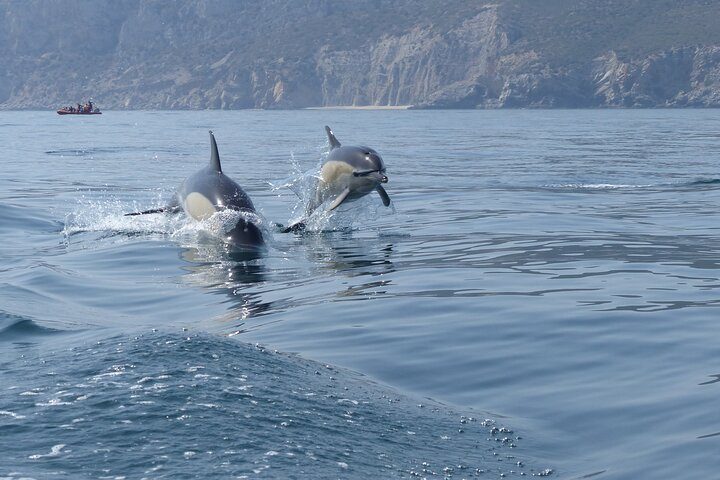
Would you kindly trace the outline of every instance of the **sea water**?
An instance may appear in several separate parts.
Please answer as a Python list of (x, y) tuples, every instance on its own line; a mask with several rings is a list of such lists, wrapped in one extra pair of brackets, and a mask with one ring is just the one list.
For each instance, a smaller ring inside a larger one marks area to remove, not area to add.
[[(485, 478), (547, 476), (554, 478), (717, 478), (720, 466), (720, 110), (575, 111), (312, 111), (105, 112), (101, 117), (60, 117), (51, 112), (0, 112), (0, 478)], [(185, 176), (206, 165), (210, 155), (208, 129), (215, 132), (225, 173), (243, 186), (263, 219), (268, 246), (259, 256), (227, 251), (211, 222), (194, 223), (181, 214), (126, 217), (123, 213), (163, 206)], [(328, 124), (342, 143), (371, 146), (386, 160), (391, 208), (385, 208), (376, 194), (343, 206), (302, 234), (283, 234), (277, 225), (296, 219), (328, 146), (323, 127)]]

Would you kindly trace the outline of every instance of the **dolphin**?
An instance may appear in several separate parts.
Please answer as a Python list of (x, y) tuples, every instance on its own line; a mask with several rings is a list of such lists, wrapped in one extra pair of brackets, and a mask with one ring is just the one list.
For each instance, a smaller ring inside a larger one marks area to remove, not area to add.
[[(364, 146), (342, 146), (333, 133), (329, 126), (325, 126), (331, 150), (327, 158), (323, 163), (313, 196), (306, 206), (304, 219), (308, 218), (314, 211), (328, 200), (333, 199), (328, 207), (328, 211), (332, 211), (344, 203), (358, 199), (374, 191), (378, 192), (383, 203), (387, 207), (392, 203), (382, 184), (387, 183), (386, 168), (382, 158), (374, 149)], [(300, 220), (284, 230), (285, 232), (301, 230), (305, 227), (304, 221)]]
[[(200, 221), (208, 219), (217, 212), (225, 210), (237, 211), (246, 214), (257, 215), (254, 206), (250, 198), (237, 183), (223, 173), (222, 170), (216, 141), (212, 131), (210, 131), (211, 149), (211, 157), (208, 165), (185, 179), (176, 192), (175, 198), (166, 207), (125, 214), (129, 216), (156, 213), (175, 213), (182, 210), (193, 219)], [(224, 240), (231, 245), (243, 248), (253, 248), (262, 246), (264, 242), (263, 235), (259, 227), (243, 215), (239, 215), (236, 225), (229, 231), (225, 233)]]

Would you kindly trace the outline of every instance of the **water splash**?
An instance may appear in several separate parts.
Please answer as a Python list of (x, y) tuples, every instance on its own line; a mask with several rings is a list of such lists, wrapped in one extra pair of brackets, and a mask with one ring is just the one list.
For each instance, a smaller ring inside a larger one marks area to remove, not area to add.
[[(314, 198), (320, 176), (320, 171), (323, 163), (329, 153), (329, 146), (326, 142), (315, 164), (311, 169), (303, 170), (295, 155), (291, 153), (290, 162), (292, 173), (288, 178), (268, 182), (272, 191), (279, 191), (285, 189), (289, 189), (297, 196), (297, 200), (291, 209), (290, 217), (287, 224), (291, 226), (301, 221), (305, 226), (305, 231), (317, 233), (322, 232), (355, 230), (357, 225), (369, 223), (379, 217), (382, 209), (383, 214), (388, 210), (371, 194), (360, 199), (345, 203), (335, 210), (329, 211), (327, 207), (334, 199), (328, 199), (307, 217), (306, 214), (306, 206)], [(389, 209), (392, 214), (396, 213), (394, 202)]]
[[(137, 236), (158, 237), (192, 245), (203, 244), (209, 242), (217, 242), (227, 235), (237, 224), (241, 218), (258, 226), (267, 239), (272, 237), (268, 223), (261, 214), (234, 210), (224, 210), (217, 212), (206, 220), (197, 221), (182, 213), (174, 214), (157, 213), (144, 215), (126, 216), (127, 213), (137, 211), (148, 206), (139, 207), (134, 203), (126, 202), (116, 198), (88, 198), (83, 196), (74, 211), (66, 216), (62, 233), (67, 241), (75, 235), (92, 232), (100, 233), (104, 237), (128, 238)], [(159, 192), (154, 202), (150, 203), (151, 208), (158, 208), (164, 205), (168, 196)]]
[[(181, 216), (157, 214), (133, 216), (125, 216), (126, 213), (139, 210), (135, 204), (112, 197), (108, 198), (89, 198), (83, 195), (80, 199), (76, 208), (66, 216), (62, 233), (67, 238), (81, 233), (94, 232), (107, 233), (111, 235), (118, 235), (155, 234), (168, 235), (180, 229), (185, 223)], [(163, 205), (162, 201), (156, 200), (152, 205), (158, 207)]]

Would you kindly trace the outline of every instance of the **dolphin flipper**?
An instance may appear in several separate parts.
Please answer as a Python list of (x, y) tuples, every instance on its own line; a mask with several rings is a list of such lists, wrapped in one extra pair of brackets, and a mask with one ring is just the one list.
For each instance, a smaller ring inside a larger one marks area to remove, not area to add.
[(329, 142), (331, 149), (332, 150), (341, 146), (341, 144), (334, 135), (332, 131), (329, 126), (325, 126), (326, 134), (327, 132)]
[(123, 216), (135, 216), (148, 214), (163, 213), (176, 213), (181, 212), (182, 208), (179, 202), (176, 198), (173, 198), (168, 204), (162, 207), (138, 212), (127, 213)]
[(163, 213), (178, 213), (182, 209), (180, 205), (176, 203), (162, 207), (138, 212), (127, 213), (123, 216), (135, 216), (148, 214)]
[(279, 228), (281, 228), (281, 233), (298, 233), (303, 232), (306, 228), (306, 224), (302, 221), (298, 222), (283, 228), (283, 226), (279, 224), (278, 225)]
[(380, 196), (385, 207), (387, 207), (390, 205), (391, 201), (385, 189), (380, 185), (379, 184), (376, 188), (376, 189)]
[(346, 199), (350, 193), (350, 188), (345, 188), (332, 203), (328, 209), (328, 211), (331, 211), (335, 209), (341, 205)]

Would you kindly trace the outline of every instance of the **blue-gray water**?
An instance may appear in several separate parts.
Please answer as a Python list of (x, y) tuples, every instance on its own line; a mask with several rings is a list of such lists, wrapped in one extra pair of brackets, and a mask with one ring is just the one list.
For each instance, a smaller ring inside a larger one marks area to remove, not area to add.
[[(560, 478), (715, 478), (720, 468), (720, 214), (720, 111), (459, 111), (109, 112), (94, 118), (60, 117), (51, 112), (1, 112), (0, 119), (0, 478), (381, 478), (398, 477), (509, 478), (542, 474)], [(341, 142), (368, 144), (384, 156), (394, 208), (385, 209), (376, 194), (343, 208), (322, 232), (299, 235), (270, 232), (267, 252), (256, 259), (229, 254), (207, 230), (179, 216), (122, 217), (125, 212), (161, 205), (185, 176), (205, 165), (209, 158), (208, 129), (215, 131), (225, 172), (243, 185), (268, 223), (286, 223), (296, 212), (297, 196), (282, 184), (317, 165), (326, 149), (323, 125), (331, 125)]]

